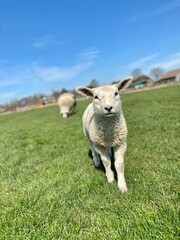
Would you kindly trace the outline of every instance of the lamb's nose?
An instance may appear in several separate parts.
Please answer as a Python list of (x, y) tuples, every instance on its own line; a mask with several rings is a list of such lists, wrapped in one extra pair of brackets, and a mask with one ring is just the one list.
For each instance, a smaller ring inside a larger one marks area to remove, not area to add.
[(113, 107), (110, 105), (108, 105), (105, 107), (105, 111), (106, 109), (109, 113), (111, 111)]

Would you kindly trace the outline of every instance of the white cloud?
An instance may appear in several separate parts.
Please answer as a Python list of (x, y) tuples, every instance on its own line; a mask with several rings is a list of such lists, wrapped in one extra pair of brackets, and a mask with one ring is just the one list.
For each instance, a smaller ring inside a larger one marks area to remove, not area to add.
[(79, 74), (89, 69), (95, 62), (99, 55), (99, 51), (96, 49), (86, 49), (86, 50), (79, 54), (77, 63), (69, 67), (46, 67), (37, 66), (33, 69), (37, 78), (43, 81), (47, 82), (64, 81), (72, 79), (78, 75)]
[[(165, 71), (169, 71), (178, 68), (180, 68), (180, 52), (178, 52), (165, 56), (161, 56), (161, 55), (157, 53), (143, 58), (141, 58), (138, 60), (123, 67), (124, 71), (129, 72), (131, 72), (133, 69), (138, 68), (142, 70), (142, 72), (148, 75), (153, 68), (160, 67), (164, 69)], [(117, 76), (116, 79), (117, 80), (118, 77)], [(119, 77), (120, 78), (120, 75)]]
[(87, 49), (86, 49), (81, 53), (77, 56), (81, 59), (93, 60), (97, 59), (99, 55), (99, 51), (95, 48), (89, 48)]
[(154, 15), (159, 15), (170, 11), (177, 8), (178, 7), (180, 7), (180, 1), (178, 0), (173, 0), (175, 1), (171, 1), (166, 4), (162, 5), (158, 8), (153, 11), (152, 14), (152, 15), (156, 16)]
[(66, 81), (71, 80), (81, 73), (87, 70), (92, 67), (95, 63), (95, 62), (98, 57), (99, 53), (97, 49), (88, 49), (77, 55), (79, 56), (78, 57), (76, 63), (71, 66), (68, 67), (54, 66), (45, 67), (37, 63), (33, 63), (27, 66), (24, 66), (16, 67), (6, 70), (2, 71), (1, 69), (0, 74), (0, 86), (3, 87), (20, 85), (28, 83), (32, 83), (35, 85), (40, 83), (41, 82), (51, 82)]
[(176, 68), (180, 68), (180, 53), (176, 53), (174, 54), (169, 55), (171, 56), (166, 57), (166, 59), (162, 61), (156, 62), (151, 65), (150, 68), (151, 69), (155, 67), (161, 67), (165, 69), (166, 71)]
[(171, 57), (179, 57), (180, 59), (180, 53), (174, 53), (176, 54), (172, 54)]
[(6, 64), (8, 61), (5, 59), (0, 59), (0, 66)]
[(3, 100), (5, 103), (5, 101), (10, 99), (9, 98), (13, 99), (11, 98), (16, 98), (17, 97), (16, 92), (7, 92), (0, 95), (0, 100)]
[(47, 34), (45, 35), (44, 35), (40, 37), (37, 38), (37, 40), (36, 38), (32, 44), (33, 47), (36, 48), (45, 48), (49, 46), (53, 46), (58, 45), (63, 43), (61, 42), (56, 40), (52, 34)]
[(16, 72), (14, 75), (14, 70), (10, 69), (12, 70), (7, 71), (9, 70), (0, 71), (0, 87), (5, 87), (15, 85), (17, 85), (21, 83), (21, 79)]
[(157, 57), (158, 55), (159, 57), (159, 53), (154, 53), (156, 54), (152, 54), (148, 56), (137, 60), (129, 64), (129, 67), (134, 68), (142, 67), (144, 65), (151, 60)]
[(62, 81), (69, 80), (76, 76), (82, 72), (88, 69), (92, 64), (90, 63), (85, 63), (81, 64), (76, 64), (68, 68), (56, 67), (44, 67), (38, 66), (33, 69), (37, 79), (38, 79), (45, 82), (49, 82)]
[(162, 3), (158, 8), (154, 9), (150, 9), (149, 11), (145, 11), (136, 15), (135, 15), (130, 19), (133, 21), (134, 21), (144, 18), (148, 18), (160, 15), (168, 12), (179, 7), (180, 7), (180, 0), (173, 0), (175, 1), (171, 1), (163, 5)]

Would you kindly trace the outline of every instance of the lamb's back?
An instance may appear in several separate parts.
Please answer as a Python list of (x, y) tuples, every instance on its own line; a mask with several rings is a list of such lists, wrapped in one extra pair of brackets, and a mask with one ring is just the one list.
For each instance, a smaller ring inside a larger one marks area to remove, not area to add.
[(67, 106), (71, 107), (74, 103), (75, 101), (74, 96), (70, 93), (65, 93), (61, 95), (58, 99), (58, 105), (61, 106)]

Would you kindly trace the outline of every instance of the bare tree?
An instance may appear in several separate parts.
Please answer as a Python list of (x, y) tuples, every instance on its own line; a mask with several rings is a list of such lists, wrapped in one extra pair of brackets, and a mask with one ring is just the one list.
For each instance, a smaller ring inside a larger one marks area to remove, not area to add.
[(55, 98), (56, 101), (61, 92), (57, 90), (52, 90), (51, 96)]
[(95, 79), (92, 79), (89, 85), (87, 86), (90, 88), (94, 88), (98, 86), (99, 86), (99, 82)]
[(131, 74), (133, 77), (135, 79), (142, 75), (141, 69), (137, 68), (138, 69), (134, 69), (131, 73)]
[(60, 94), (68, 92), (69, 91), (65, 88), (62, 88), (60, 92)]
[(157, 68), (153, 68), (150, 72), (150, 74), (154, 79), (155, 81), (159, 80), (161, 76), (165, 73), (165, 70), (161, 67), (155, 67)]
[(16, 99), (12, 99), (14, 100), (11, 100), (9, 104), (12, 108), (16, 108), (18, 104), (18, 100)]
[(6, 111), (16, 111), (17, 103), (18, 105), (18, 100), (16, 99), (14, 99), (9, 102), (9, 103), (5, 105)]

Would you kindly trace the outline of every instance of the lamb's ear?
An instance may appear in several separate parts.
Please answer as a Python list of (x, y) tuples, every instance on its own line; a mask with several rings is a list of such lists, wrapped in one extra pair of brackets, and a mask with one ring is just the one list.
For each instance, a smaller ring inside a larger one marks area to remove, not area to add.
[(86, 87), (77, 87), (76, 90), (76, 92), (80, 94), (80, 95), (92, 97), (93, 95), (93, 89)]
[(133, 77), (131, 76), (129, 76), (123, 79), (118, 83), (116, 85), (119, 91), (123, 91), (123, 90), (127, 89), (132, 82), (133, 81)]

